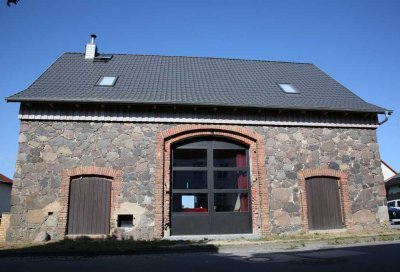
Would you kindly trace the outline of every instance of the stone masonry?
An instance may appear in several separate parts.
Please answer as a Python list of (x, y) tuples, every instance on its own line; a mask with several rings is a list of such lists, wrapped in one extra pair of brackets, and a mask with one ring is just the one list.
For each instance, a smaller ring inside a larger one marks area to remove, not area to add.
[(2, 213), (2, 217), (0, 221), (0, 242), (4, 242), (6, 239), (6, 233), (9, 226), (10, 216), (10, 214), (8, 213)]
[(387, 220), (386, 198), (382, 190), (383, 184), (383, 178), (380, 166), (380, 157), (375, 130), (361, 129), (332, 128), (264, 127), (255, 129), (266, 136), (266, 153), (267, 177), (269, 181), (270, 203), (270, 215), (273, 233), (289, 232), (301, 230), (302, 224), (298, 172), (308, 169), (324, 168), (342, 171), (348, 175), (349, 198), (351, 202), (352, 222), (354, 228), (371, 227), (384, 224)]
[[(61, 212), (60, 192), (63, 170), (89, 166), (119, 170), (122, 174), (120, 195), (116, 198), (115, 213), (130, 213), (134, 215), (134, 227), (122, 234), (128, 238), (149, 240), (154, 239), (155, 219), (155, 204), (156, 139), (158, 133), (176, 126), (175, 124), (143, 123), (45, 121), (22, 121), (19, 139), (19, 149), (12, 193), (10, 226), (7, 233), (7, 240), (35, 240), (48, 236), (52, 239), (63, 239), (62, 235), (57, 232), (57, 226)], [(269, 211), (270, 229), (272, 233), (280, 233), (302, 231), (303, 227), (298, 173), (305, 170), (322, 168), (335, 170), (345, 173), (347, 177), (349, 198), (351, 202), (351, 227), (356, 228), (372, 228), (381, 226), (387, 222), (386, 199), (383, 193), (383, 179), (375, 130), (369, 129), (290, 127), (264, 126), (247, 126), (247, 128), (263, 136), (265, 141), (265, 162)]]

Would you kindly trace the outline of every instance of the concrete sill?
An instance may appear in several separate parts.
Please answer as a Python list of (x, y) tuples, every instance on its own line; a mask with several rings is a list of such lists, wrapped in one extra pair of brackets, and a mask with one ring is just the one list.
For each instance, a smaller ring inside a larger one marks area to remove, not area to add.
[(348, 231), (346, 228), (339, 228), (341, 229), (336, 229), (320, 230), (311, 230), (307, 232), (310, 234), (331, 234), (340, 233), (344, 233)]
[(102, 234), (81, 234), (77, 235), (66, 235), (65, 238), (67, 239), (76, 240), (83, 239), (81, 240), (88, 239), (90, 240), (95, 239), (107, 239), (111, 237), (110, 235)]
[(226, 234), (206, 235), (177, 235), (165, 237), (162, 239), (167, 240), (190, 240), (194, 241), (205, 240), (233, 240), (244, 239), (253, 240), (260, 239), (262, 236), (258, 234), (248, 233), (250, 234)]

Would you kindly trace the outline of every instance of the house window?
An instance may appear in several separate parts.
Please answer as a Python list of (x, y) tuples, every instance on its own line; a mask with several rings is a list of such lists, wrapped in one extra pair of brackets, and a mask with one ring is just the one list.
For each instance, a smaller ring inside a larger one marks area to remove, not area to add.
[(117, 79), (117, 77), (115, 76), (104, 76), (100, 78), (97, 83), (96, 86), (106, 86), (111, 87), (109, 86), (114, 86)]
[(282, 90), (286, 93), (292, 94), (295, 93), (300, 93), (293, 85), (289, 84), (278, 84), (278, 85), (281, 89)]

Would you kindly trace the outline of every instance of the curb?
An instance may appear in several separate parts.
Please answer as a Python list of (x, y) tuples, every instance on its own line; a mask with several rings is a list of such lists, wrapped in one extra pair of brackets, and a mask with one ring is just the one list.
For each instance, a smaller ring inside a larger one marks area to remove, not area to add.
[(53, 251), (49, 251), (31, 250), (22, 248), (12, 249), (0, 249), (0, 258), (13, 257), (76, 257), (80, 256), (85, 257), (134, 255), (157, 254), (189, 253), (202, 252), (220, 253), (231, 252), (238, 252), (251, 249), (254, 250), (268, 252), (282, 252), (314, 250), (319, 250), (331, 248), (349, 247), (384, 244), (395, 243), (400, 243), (400, 234), (377, 234), (373, 235), (364, 235), (348, 237), (333, 237), (317, 239), (306, 239), (278, 240), (264, 241), (266, 240), (241, 240), (237, 241), (215, 240), (210, 240), (208, 244), (189, 244), (163, 245), (154, 245), (154, 247), (130, 249), (129, 248), (121, 249), (115, 246), (115, 250), (91, 251), (71, 248), (60, 252), (58, 248)]
[(139, 249), (119, 251), (118, 250), (112, 251), (99, 251), (95, 252), (81, 251), (53, 252), (34, 252), (30, 251), (18, 252), (8, 252), (4, 253), (0, 251), (0, 258), (15, 257), (76, 257), (80, 256), (85, 257), (110, 256), (135, 255), (159, 254), (182, 253), (207, 252), (218, 252), (218, 248), (215, 246), (202, 245), (200, 246), (193, 246), (171, 247), (159, 248), (143, 249)]

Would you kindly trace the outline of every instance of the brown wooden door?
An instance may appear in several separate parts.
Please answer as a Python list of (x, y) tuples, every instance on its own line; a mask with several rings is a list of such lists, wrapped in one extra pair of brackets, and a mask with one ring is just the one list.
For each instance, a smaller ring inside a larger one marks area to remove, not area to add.
[(340, 190), (337, 179), (328, 177), (314, 177), (306, 180), (306, 188), (308, 215), (308, 222), (310, 231), (311, 230), (338, 229), (343, 227), (343, 220), (339, 190)]
[(82, 178), (71, 179), (69, 201), (68, 224), (68, 234), (109, 234), (110, 224), (111, 187), (111, 181), (108, 179), (96, 177), (82, 177)]

